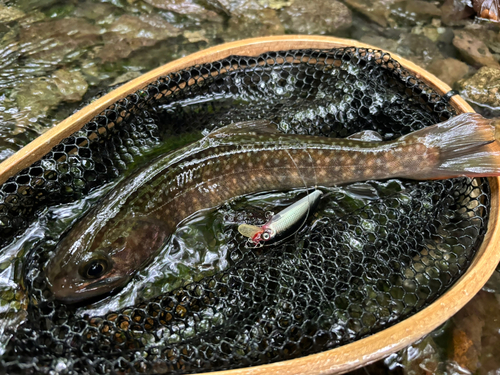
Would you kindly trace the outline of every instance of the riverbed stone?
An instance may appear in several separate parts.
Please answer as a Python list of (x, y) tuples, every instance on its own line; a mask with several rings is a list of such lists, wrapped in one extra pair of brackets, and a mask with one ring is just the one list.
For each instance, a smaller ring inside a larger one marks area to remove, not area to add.
[(2, 5), (0, 3), (0, 23), (3, 22), (11, 22), (19, 19), (24, 17), (25, 13), (21, 10), (15, 7)]
[(466, 30), (455, 30), (455, 36), (453, 40), (453, 44), (459, 51), (466, 61), (476, 66), (487, 66), (500, 68), (500, 64), (496, 60), (489, 50), (487, 45), (471, 33)]
[(450, 0), (446, 0), (442, 6), (441, 5), (442, 20), (445, 25), (454, 26), (463, 25), (468, 24), (472, 22), (472, 17), (475, 13), (473, 9), (467, 5), (465, 1)]
[(458, 83), (461, 95), (477, 103), (493, 107), (500, 107), (500, 68), (483, 67), (475, 74), (469, 78), (461, 80)]
[(178, 36), (182, 31), (158, 16), (152, 15), (143, 15), (138, 17), (129, 15), (123, 15), (110, 25), (107, 31), (103, 36), (105, 47), (100, 51), (98, 55), (103, 62), (111, 62), (128, 57), (132, 52), (142, 47), (151, 46), (155, 45), (159, 41)]
[[(19, 36), (19, 45), (27, 46), (23, 52), (24, 56), (38, 61), (51, 62), (53, 65), (62, 61), (75, 60), (84, 53), (86, 48), (102, 43), (101, 34), (101, 28), (88, 22), (84, 19), (72, 17), (56, 20), (34, 23), (21, 28)], [(46, 42), (50, 39), (50, 43)]]
[(27, 80), (21, 83), (15, 93), (15, 99), (18, 107), (21, 111), (18, 121), (18, 128), (25, 128), (27, 123), (45, 115), (51, 110), (55, 108), (60, 102), (76, 102), (81, 101), (88, 88), (88, 85), (81, 73), (77, 71), (69, 71), (61, 69), (56, 71), (50, 77), (41, 77), (37, 79)]
[(391, 19), (391, 7), (397, 2), (402, 0), (345, 0), (345, 3), (357, 11), (361, 13), (370, 19), (383, 27), (391, 26), (395, 26), (396, 24), (395, 20)]
[(439, 59), (434, 61), (427, 66), (427, 70), (452, 87), (457, 81), (461, 79), (468, 74), (469, 70), (469, 66), (465, 63), (459, 60), (452, 58), (448, 58), (444, 59)]
[(235, 15), (230, 18), (228, 22), (228, 27), (224, 35), (224, 41), (230, 41), (238, 39), (242, 35), (249, 37), (255, 37), (271, 35), (281, 35), (285, 33), (285, 29), (279, 18), (275, 9), (263, 9), (261, 10), (253, 10), (247, 11), (239, 15)]
[(294, 0), (290, 6), (282, 8), (279, 17), (287, 32), (299, 34), (335, 34), (337, 31), (346, 29), (350, 27), (352, 23), (352, 13), (344, 4), (338, 1), (310, 0), (306, 1), (300, 0)]
[(391, 26), (404, 26), (420, 24), (425, 22), (429, 22), (434, 18), (441, 18), (441, 9), (432, 2), (417, 0), (345, 0), (346, 4), (375, 22), (384, 27)]

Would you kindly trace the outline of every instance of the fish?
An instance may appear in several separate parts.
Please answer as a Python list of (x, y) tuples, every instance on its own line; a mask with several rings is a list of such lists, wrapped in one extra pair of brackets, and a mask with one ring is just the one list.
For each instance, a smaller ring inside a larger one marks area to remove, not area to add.
[(245, 223), (239, 225), (238, 230), (242, 235), (249, 238), (249, 242), (252, 247), (262, 247), (264, 243), (271, 244), (285, 239), (297, 231), (303, 225), (306, 218), (310, 211), (314, 209), (323, 193), (321, 190), (314, 190), (314, 191), (288, 207), (277, 214), (272, 216), (268, 222), (261, 226), (250, 225)]
[(493, 21), (500, 21), (500, 0), (473, 0), (472, 3), (473, 8), (476, 12), (479, 17)]
[(80, 302), (114, 292), (125, 285), (136, 272), (146, 266), (166, 243), (181, 222), (197, 211), (214, 208), (230, 200), (247, 194), (268, 191), (321, 186), (331, 186), (375, 179), (404, 178), (420, 180), (443, 179), (462, 176), (500, 176), (500, 119), (487, 119), (475, 113), (466, 113), (393, 140), (383, 141), (372, 132), (362, 132), (343, 139), (280, 133), (276, 126), (265, 120), (250, 121), (229, 125), (211, 133), (200, 140), (169, 154), (161, 156), (123, 181), (75, 224), (58, 244), (45, 269), (48, 284), (55, 298), (66, 303)]

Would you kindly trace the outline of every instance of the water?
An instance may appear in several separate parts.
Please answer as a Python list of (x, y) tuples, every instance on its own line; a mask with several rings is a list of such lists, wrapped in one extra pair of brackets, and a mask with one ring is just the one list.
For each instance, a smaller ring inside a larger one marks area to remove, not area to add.
[[(55, 124), (64, 119), (97, 93), (133, 78), (167, 62), (219, 43), (255, 36), (303, 32), (354, 38), (398, 53), (432, 72), (470, 99), (475, 109), (488, 116), (500, 114), (494, 90), (500, 76), (493, 72), (485, 82), (473, 78), (483, 64), (499, 70), (500, 36), (498, 24), (468, 17), (460, 12), (467, 12), (462, 1), (374, 1), (352, 0), (341, 1), (315, 0), (301, 6), (298, 1), (262, 0), (220, 0), (167, 2), (158, 0), (65, 1), (49, 0), (0, 1), (0, 160), (6, 158)], [(304, 194), (300, 190), (287, 193), (264, 193), (231, 202), (216, 211), (203, 212), (182, 224), (169, 246), (164, 247), (159, 257), (117, 296), (107, 298), (90, 306), (82, 307), (79, 313), (100, 313), (126, 305), (136, 298), (146, 298), (219, 271), (238, 259), (249, 254), (243, 243), (234, 245), (227, 241), (238, 222), (263, 223), (268, 211), (277, 212)], [(499, 355), (500, 272), (496, 272), (484, 289), (460, 312), (443, 326), (419, 342), (377, 364), (367, 367), (355, 373), (400, 373), (413, 374), (434, 373), (461, 374), (472, 373), (485, 374), (500, 371)], [(5, 343), (4, 331), (22, 321), (26, 298), (19, 286), (22, 272), (20, 258), (39, 240), (48, 234), (57, 237), (96, 200), (100, 193), (113, 187), (109, 184), (84, 201), (49, 209), (39, 222), (34, 223), (18, 241), (3, 250), (0, 256), (0, 336)], [(330, 190), (332, 200), (318, 211), (315, 220), (342, 210), (359, 208), (375, 197), (398, 193), (404, 201), (404, 190), (394, 181), (387, 184), (372, 183)], [(466, 32), (476, 54), (466, 52), (457, 37), (462, 30)], [(165, 146), (167, 151), (194, 140), (200, 135), (192, 135)], [(360, 224), (366, 229), (374, 225), (368, 219)], [(344, 238), (355, 248), (356, 238)], [(307, 117), (307, 112), (296, 114)]]

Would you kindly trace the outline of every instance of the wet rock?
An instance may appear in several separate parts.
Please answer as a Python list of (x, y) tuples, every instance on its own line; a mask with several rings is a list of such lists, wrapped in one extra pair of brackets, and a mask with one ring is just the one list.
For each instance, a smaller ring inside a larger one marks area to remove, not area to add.
[(81, 101), (88, 88), (88, 85), (81, 73), (77, 71), (71, 72), (64, 70), (57, 70), (52, 74), (52, 78), (61, 96), (61, 100), (67, 102), (77, 102)]
[(142, 72), (132, 71), (123, 74), (118, 77), (110, 84), (109, 85), (110, 87), (113, 86), (127, 82), (138, 77), (142, 75)]
[(411, 345), (402, 351), (402, 362), (405, 374), (410, 375), (425, 375), (436, 374), (441, 361), (438, 347), (431, 335), (430, 335)]
[(359, 39), (362, 42), (376, 47), (390, 52), (392, 51), (394, 52), (398, 49), (399, 45), (399, 41), (381, 36), (375, 35), (365, 35)]
[(441, 8), (442, 16), (442, 20), (444, 24), (452, 26), (463, 25), (471, 22), (470, 18), (475, 14), (474, 10), (467, 5), (471, 2), (467, 0), (446, 0)]
[(85, 52), (85, 49), (95, 45), (101, 43), (100, 28), (80, 18), (64, 18), (66, 19), (54, 20), (31, 24), (26, 26), (21, 29), (19, 39), (20, 52), (24, 55), (36, 60), (57, 63), (66, 58), (66, 61), (75, 59)]
[(396, 2), (392, 5), (391, 10), (392, 15), (396, 18), (399, 18), (407, 24), (415, 24), (427, 22), (431, 21), (434, 17), (441, 17), (441, 11), (434, 3), (426, 1), (412, 0)]
[(9, 22), (17, 20), (24, 17), (25, 13), (21, 10), (15, 7), (1, 5), (0, 3), (0, 23), (3, 22)]
[(500, 365), (498, 357), (498, 346), (500, 343), (500, 337), (499, 333), (500, 324), (497, 318), (500, 306), (495, 294), (481, 291), (462, 309), (452, 318), (455, 327), (453, 331), (453, 351), (452, 358), (462, 367), (473, 373), (485, 374), (496, 371)]
[(16, 3), (19, 8), (26, 12), (31, 12), (36, 9), (45, 8), (59, 2), (59, 0), (18, 0)]
[(373, 21), (384, 27), (391, 26), (395, 26), (395, 21), (390, 18), (391, 14), (391, 7), (399, 0), (379, 0), (375, 1), (371, 0), (345, 0), (345, 3), (359, 12), (366, 16)]
[(464, 79), (458, 82), (458, 86), (460, 90), (461, 95), (476, 103), (493, 107), (500, 107), (500, 69), (487, 67), (483, 67), (473, 76), (467, 79)]
[(482, 24), (470, 24), (472, 25), (467, 25), (464, 29), (469, 35), (475, 39), (479, 40), (485, 44), (489, 48), (490, 52), (494, 52), (499, 53), (500, 51), (500, 35), (497, 30), (494, 30), (488, 27), (488, 25)]
[(310, 1), (294, 0), (290, 6), (282, 9), (279, 16), (287, 32), (301, 34), (335, 34), (337, 31), (346, 29), (350, 27), (352, 23), (352, 15), (350, 10), (343, 4), (337, 1), (309, 0)]
[(194, 43), (202, 41), (207, 43), (208, 44), (209, 42), (205, 30), (197, 30), (193, 31), (187, 30), (183, 32), (184, 39), (185, 37), (190, 43)]
[(85, 18), (93, 21), (99, 25), (105, 25), (110, 24), (116, 21), (119, 16), (119, 8), (109, 3), (94, 3), (90, 4), (86, 2), (82, 2), (73, 12), (73, 16), (80, 18)]
[(103, 62), (109, 62), (128, 57), (134, 51), (142, 47), (155, 45), (158, 41), (178, 36), (182, 31), (173, 26), (169, 23), (161, 18), (153, 15), (145, 15), (138, 17), (127, 15), (123, 15), (109, 26), (108, 31), (103, 37), (106, 46), (102, 49), (98, 55)]
[(412, 34), (420, 35), (424, 35), (435, 43), (440, 42), (447, 44), (451, 44), (454, 37), (454, 34), (452, 29), (448, 27), (442, 27), (439, 20), (434, 19), (433, 24), (429, 25), (421, 26), (417, 26), (412, 29)]
[(423, 35), (410, 34), (406, 36), (402, 36), (399, 41), (399, 45), (395, 52), (407, 58), (418, 65), (424, 68), (431, 64), (434, 60), (443, 59), (444, 57), (439, 47), (430, 39)]
[(23, 111), (29, 114), (29, 118), (36, 118), (46, 113), (50, 109), (56, 106), (61, 100), (60, 94), (52, 81), (46, 78), (39, 79), (21, 83), (16, 96), (17, 106)]
[(247, 11), (243, 14), (231, 17), (228, 22), (228, 27), (224, 36), (224, 40), (227, 41), (238, 39), (243, 35), (247, 37), (254, 37), (270, 35), (280, 35), (285, 33), (285, 30), (275, 10), (271, 9), (263, 9), (258, 11)]
[(164, 10), (183, 15), (192, 15), (197, 16), (203, 19), (208, 19), (219, 18), (219, 15), (215, 12), (207, 9), (196, 3), (192, 0), (143, 0), (147, 3), (151, 5), (156, 8)]
[(58, 120), (52, 116), (48, 116), (49, 112), (53, 110), (62, 102), (77, 102), (81, 100), (87, 89), (88, 85), (80, 72), (71, 72), (64, 70), (59, 70), (54, 72), (51, 76), (34, 79), (28, 79), (18, 84), (18, 87), (12, 92), (10, 100), (18, 104), (9, 111), (9, 116), (4, 117), (8, 124), (13, 124), (13, 128), (10, 130), (13, 135), (27, 132), (40, 134), (55, 123)]
[(474, 37), (472, 34), (465, 30), (456, 30), (454, 39), (453, 40), (453, 44), (459, 51), (466, 61), (477, 66), (487, 66), (500, 68), (500, 64), (495, 59), (485, 44), (480, 40)]
[(414, 0), (345, 0), (347, 4), (373, 21), (384, 27), (390, 26), (394, 27), (398, 25), (413, 25), (431, 21), (434, 17), (441, 17), (441, 9), (436, 6), (433, 2)]
[(249, 11), (257, 11), (262, 10), (266, 8), (266, 4), (258, 0), (217, 0), (218, 6), (228, 15), (232, 16), (237, 15), (239, 16), (244, 14)]
[(469, 66), (461, 61), (451, 58), (442, 59), (436, 60), (427, 66), (427, 70), (449, 85), (451, 87), (459, 80), (463, 78), (469, 71)]
[(29, 112), (31, 117), (37, 117), (43, 115), (62, 101), (70, 102), (81, 101), (83, 96), (89, 86), (80, 72), (71, 72), (64, 70), (57, 70), (50, 77), (27, 81), (21, 84), (16, 96), (16, 100), (19, 108)]
[(290, 6), (292, 2), (292, 0), (267, 0), (266, 3), (266, 7), (273, 9), (278, 10), (284, 7)]
[(359, 39), (365, 43), (381, 48), (387, 51), (396, 53), (425, 68), (435, 60), (442, 60), (444, 57), (440, 50), (434, 42), (423, 35), (409, 34), (401, 34), (400, 39), (396, 40), (374, 35), (366, 35)]

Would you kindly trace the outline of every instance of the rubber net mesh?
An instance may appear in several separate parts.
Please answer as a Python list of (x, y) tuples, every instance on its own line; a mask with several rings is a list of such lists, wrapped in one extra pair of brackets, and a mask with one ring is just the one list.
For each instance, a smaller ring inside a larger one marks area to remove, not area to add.
[[(423, 182), (402, 181), (405, 194), (388, 195), (358, 208), (333, 204), (329, 215), (306, 226), (300, 235), (276, 247), (245, 252), (234, 227), (227, 228), (233, 235), (228, 268), (216, 274), (147, 301), (101, 316), (79, 316), (73, 307), (54, 300), (46, 285), (43, 266), (56, 241), (47, 240), (30, 253), (25, 263), (25, 287), (30, 296), (27, 319), (14, 333), (0, 366), (7, 373), (188, 373), (238, 368), (286, 360), (338, 347), (382, 330), (416, 313), (446, 291), (466, 270), (485, 233), (489, 209), (489, 186), (486, 180), (461, 178), (443, 181)], [(368, 49), (344, 48), (329, 50), (298, 50), (266, 53), (257, 57), (232, 56), (219, 61), (183, 70), (162, 78), (109, 107), (35, 163), (1, 185), (0, 217), (2, 243), (7, 244), (47, 206), (73, 201), (123, 174), (131, 165), (171, 136), (216, 128), (237, 121), (264, 118), (276, 122), (282, 131), (340, 138), (370, 128), (389, 140), (456, 115), (448, 102), (385, 53)]]

